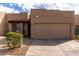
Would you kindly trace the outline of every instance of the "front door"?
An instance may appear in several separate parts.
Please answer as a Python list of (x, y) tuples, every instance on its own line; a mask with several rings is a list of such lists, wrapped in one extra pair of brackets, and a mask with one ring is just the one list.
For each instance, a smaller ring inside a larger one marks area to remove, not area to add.
[(28, 21), (27, 23), (23, 23), (23, 32), (25, 37), (30, 37), (30, 23)]

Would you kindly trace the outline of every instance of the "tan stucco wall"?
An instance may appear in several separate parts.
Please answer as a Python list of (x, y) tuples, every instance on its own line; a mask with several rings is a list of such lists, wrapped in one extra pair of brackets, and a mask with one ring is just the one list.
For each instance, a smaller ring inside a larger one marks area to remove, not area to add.
[(7, 14), (7, 20), (10, 21), (10, 20), (19, 21), (20, 20), (21, 22), (21, 20), (25, 21), (29, 20), (26, 18), (28, 18), (27, 13), (22, 13), (18, 14)]
[(6, 31), (6, 14), (4, 13), (0, 13), (0, 35), (5, 35)]
[[(7, 14), (7, 26), (8, 24), (9, 26), (8, 21), (29, 21), (28, 16), (28, 14), (26, 13), (22, 13), (18, 14)], [(10, 28), (8, 25), (7, 28), (9, 27)], [(7, 30), (9, 30), (8, 28)], [(10, 26), (11, 26), (11, 25), (10, 24)], [(27, 28), (26, 27), (26, 29), (27, 29)]]
[[(40, 8), (38, 11), (37, 9), (32, 10), (32, 12), (31, 12), (31, 18), (32, 20), (31, 21), (35, 23), (38, 23), (39, 22), (40, 23), (40, 22), (43, 23), (44, 22), (44, 23), (73, 23), (74, 21), (71, 20), (74, 18), (74, 12), (73, 11), (55, 11), (55, 10), (41, 10)], [(38, 20), (35, 20), (35, 19), (38, 19)], [(38, 16), (38, 18), (36, 18)], [(35, 20), (35, 21), (34, 20)]]
[[(5, 35), (8, 30), (9, 32), (9, 26), (8, 21), (28, 21), (29, 20), (27, 14), (28, 13), (15, 14), (10, 14), (0, 13), (0, 35)], [(26, 27), (26, 29), (27, 29), (27, 28)]]
[[(44, 33), (44, 31), (43, 31), (45, 29), (47, 30), (47, 29), (50, 30), (50, 29), (48, 29), (49, 27), (47, 24), (54, 24), (55, 25), (55, 24), (70, 24), (70, 26), (69, 25), (66, 25), (67, 27), (66, 28), (68, 28), (69, 29), (69, 31), (67, 30), (62, 29), (66, 27), (64, 26), (61, 27), (64, 35), (65, 32), (67, 32), (67, 35), (66, 36), (69, 36), (70, 35), (70, 38), (73, 39), (74, 36), (74, 12), (73, 11), (55, 11), (55, 10), (41, 10), (39, 9), (39, 10), (38, 9), (33, 9), (31, 13), (31, 36), (32, 38), (37, 38), (36, 36), (38, 35), (38, 38), (42, 36), (39, 36), (39, 35), (44, 35), (44, 37), (41, 38), (45, 38), (45, 35), (46, 37), (50, 38), (50, 36), (47, 36), (48, 34), (51, 34), (52, 39), (54, 37), (52, 36), (52, 32), (50, 32), (48, 31), (47, 34), (46, 33)], [(54, 34), (60, 33), (60, 36), (61, 36), (61, 29), (59, 29), (59, 32), (55, 32)], [(46, 24), (47, 25), (46, 28), (42, 27), (42, 23), (44, 25)], [(39, 27), (41, 28), (42, 27), (42, 29), (40, 29), (40, 30), (36, 31), (37, 29), (39, 29)], [(52, 29), (52, 30), (57, 30), (58, 31), (57, 28), (56, 29)], [(41, 26), (38, 26), (39, 24), (41, 24)], [(60, 28), (60, 26), (58, 26), (58, 28)], [(39, 34), (37, 34), (38, 32)], [(69, 32), (70, 34), (68, 34)], [(53, 28), (55, 27), (55, 26)], [(62, 28), (62, 27), (64, 27)], [(53, 26), (53, 25), (52, 25)], [(37, 26), (37, 27), (36, 26)], [(57, 26), (56, 26), (57, 27)], [(37, 27), (38, 27), (38, 28)], [(63, 30), (64, 30), (64, 31)], [(36, 34), (37, 34), (37, 35)]]
[(79, 25), (79, 15), (75, 15), (75, 20), (74, 21), (75, 25)]
[[(44, 24), (43, 27), (45, 24), (50, 24), (48, 23), (56, 25), (54, 24), (58, 24), (57, 25), (62, 23), (62, 24), (66, 23), (64, 24), (67, 24), (67, 25), (65, 25), (67, 28), (67, 26), (71, 29), (70, 30), (69, 33), (65, 34), (67, 35), (70, 35), (72, 39), (74, 36), (74, 14), (73, 16), (74, 12), (72, 11), (54, 11), (56, 10), (52, 11), (54, 10), (49, 11), (45, 10), (35, 10), (37, 9), (31, 11), (31, 18), (30, 16), (31, 22), (31, 37), (35, 38), (36, 33), (35, 32), (36, 29), (38, 29), (40, 28), (34, 28), (37, 26), (37, 27), (41, 27), (42, 26), (38, 26), (40, 24)], [(29, 20), (27, 14), (26, 13), (22, 14), (24, 13), (20, 14), (10, 14), (0, 13), (0, 35), (4, 35), (8, 30), (8, 21), (13, 20), (17, 21), (22, 20), (23, 20), (26, 21), (24, 20), (28, 21)], [(79, 24), (78, 22), (78, 18), (76, 15), (75, 17), (75, 24)], [(48, 29), (49, 27), (50, 29), (49, 25), (46, 26), (47, 28), (48, 26), (47, 30), (50, 30)], [(40, 33), (40, 30), (38, 30), (40, 34), (41, 33), (43, 32), (41, 31)], [(63, 29), (64, 25), (62, 25), (61, 29), (62, 27)], [(67, 30), (63, 33), (68, 32), (68, 31)], [(71, 25), (69, 26), (68, 26), (68, 24), (69, 24)], [(57, 27), (61, 28), (59, 26)], [(39, 24), (37, 25), (34, 24)], [(50, 26), (53, 27), (55, 26)], [(52, 27), (51, 29), (53, 29)], [(50, 32), (46, 32), (48, 33)]]

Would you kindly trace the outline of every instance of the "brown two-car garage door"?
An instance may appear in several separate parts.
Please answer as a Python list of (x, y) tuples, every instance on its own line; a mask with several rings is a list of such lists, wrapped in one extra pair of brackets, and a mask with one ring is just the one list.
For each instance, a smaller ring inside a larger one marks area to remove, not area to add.
[(40, 39), (70, 39), (70, 31), (71, 33), (70, 28), (70, 24), (63, 24), (59, 23), (61, 24), (35, 24), (35, 38)]
[(73, 39), (74, 35), (74, 27), (73, 29), (74, 25), (74, 12), (72, 11), (60, 11), (46, 10), (37, 9), (33, 9), (31, 13), (31, 36), (32, 38), (41, 39)]

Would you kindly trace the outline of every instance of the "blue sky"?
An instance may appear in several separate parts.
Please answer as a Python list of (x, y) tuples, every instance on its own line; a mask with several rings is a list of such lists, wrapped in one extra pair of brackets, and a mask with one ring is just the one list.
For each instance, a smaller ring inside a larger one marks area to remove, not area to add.
[(26, 5), (25, 7), (23, 3), (17, 4), (19, 3), (0, 3), (0, 12), (11, 13), (16, 13), (25, 12), (29, 12), (29, 8), (27, 9)]
[(65, 3), (61, 1), (60, 3), (54, 2), (49, 1), (51, 0), (46, 0), (49, 2), (47, 2), (43, 0), (41, 1), (37, 0), (39, 1), (32, 0), (28, 0), (30, 1), (23, 3), (25, 2), (21, 3), (0, 3), (0, 12), (9, 13), (17, 13), (26, 12), (30, 12), (30, 9), (42, 9), (55, 10), (74, 10), (75, 12), (75, 14), (79, 14), (79, 3), (75, 2), (65, 2)]

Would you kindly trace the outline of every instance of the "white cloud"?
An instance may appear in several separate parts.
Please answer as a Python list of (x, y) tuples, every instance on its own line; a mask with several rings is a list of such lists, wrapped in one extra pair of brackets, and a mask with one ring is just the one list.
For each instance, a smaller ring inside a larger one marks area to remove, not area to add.
[(79, 0), (74, 0), (76, 1), (72, 0), (30, 0), (30, 2), (35, 3), (79, 3)]
[[(42, 3), (42, 2), (48, 4), (49, 6), (48, 6), (48, 9), (56, 9), (56, 10), (59, 9), (59, 10), (74, 10), (75, 11), (75, 14), (79, 14), (79, 3), (78, 0), (74, 0), (77, 1), (77, 3), (74, 2), (74, 3), (66, 3), (65, 1), (64, 3), (57, 3), (58, 2), (54, 3), (54, 2), (51, 2), (51, 0), (38, 0), (36, 1), (36, 0), (29, 0), (27, 3), (18, 3), (19, 7), (22, 7), (23, 10), (26, 11), (27, 8), (29, 10), (30, 8), (33, 8), (33, 5), (36, 2), (38, 4), (39, 2)], [(20, 11), (17, 10), (15, 10), (13, 8), (4, 7), (4, 6), (0, 5), (0, 12), (6, 12), (6, 13), (20, 13)], [(49, 1), (49, 2), (46, 2), (46, 1)], [(10, 4), (12, 6), (12, 4)], [(58, 1), (56, 0), (56, 1)], [(41, 1), (43, 1), (41, 2)], [(31, 2), (33, 2), (31, 3)], [(22, 4), (24, 4), (22, 5)], [(60, 0), (61, 1), (61, 0)], [(67, 0), (68, 1), (68, 0)], [(73, 0), (72, 0), (73, 1)], [(63, 2), (63, 1), (62, 1)], [(50, 2), (50, 3), (49, 3)]]
[[(17, 8), (17, 9), (16, 11), (14, 7), (16, 7), (16, 5), (12, 8), (7, 7), (2, 5), (0, 5), (0, 12), (9, 13), (16, 13), (25, 12), (27, 8), (26, 6), (21, 3), (17, 3), (19, 8), (20, 6), (23, 11), (21, 11), (21, 10)], [(10, 6), (12, 6), (14, 5), (10, 3)], [(15, 2), (14, 4), (16, 4)]]
[(0, 3), (54, 3), (52, 2), (57, 3), (79, 3), (79, 0), (0, 0)]
[[(27, 7), (24, 3), (17, 3), (19, 7), (20, 7), (25, 11), (26, 11)], [(15, 7), (16, 7), (16, 6), (15, 5)]]
[(68, 10), (75, 11), (75, 14), (79, 14), (79, 4), (77, 3), (58, 3), (54, 4), (48, 4), (48, 8), (46, 9), (50, 9), (59, 10), (64, 10), (62, 11), (66, 10), (67, 11)]
[(19, 11), (15, 10), (12, 8), (11, 8), (0, 6), (0, 12), (9, 13), (19, 13)]
[(59, 5), (59, 9), (62, 10), (71, 10), (75, 11), (75, 14), (79, 14), (79, 4), (77, 3), (63, 3)]

